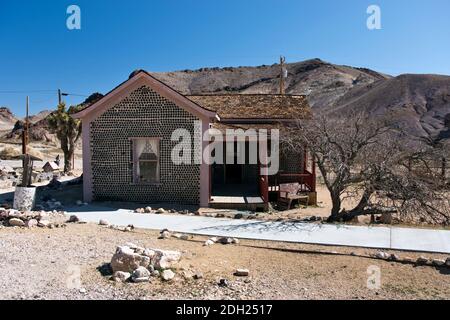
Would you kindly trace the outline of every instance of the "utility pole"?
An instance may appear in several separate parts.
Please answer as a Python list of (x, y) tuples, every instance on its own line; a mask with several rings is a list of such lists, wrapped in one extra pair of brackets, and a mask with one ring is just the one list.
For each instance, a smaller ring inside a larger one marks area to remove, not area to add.
[(286, 70), (284, 65), (285, 63), (285, 57), (281, 56), (280, 57), (280, 94), (283, 95), (285, 94), (285, 79), (287, 76), (287, 70)]
[(62, 97), (70, 95), (67, 93), (65, 93), (60, 90), (62, 89), (58, 89), (58, 103), (61, 104), (63, 102)]
[(26, 100), (26, 115), (23, 129), (22, 136), (22, 152), (24, 155), (27, 154), (27, 146), (29, 139), (29, 115), (29, 98), (27, 95)]

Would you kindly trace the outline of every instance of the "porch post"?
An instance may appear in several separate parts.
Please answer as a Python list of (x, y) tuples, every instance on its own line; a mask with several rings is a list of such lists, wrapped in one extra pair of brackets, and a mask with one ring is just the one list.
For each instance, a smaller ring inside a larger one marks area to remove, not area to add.
[[(267, 167), (267, 151), (268, 147), (267, 145), (269, 141), (267, 140), (263, 141), (259, 140), (259, 146), (260, 150), (258, 159), (259, 179), (259, 183), (260, 193), (262, 198), (265, 204), (266, 203), (267, 204), (269, 200), (268, 189), (268, 175), (262, 173), (263, 169)], [(264, 160), (263, 164), (259, 158), (260, 157)]]
[(91, 141), (90, 130), (90, 120), (86, 118), (82, 120), (82, 140), (83, 162), (83, 198), (84, 202), (92, 202), (93, 198), (93, 188), (92, 175), (91, 158), (90, 139)]
[(208, 145), (210, 141), (203, 141), (204, 133), (209, 130), (209, 119), (202, 119), (201, 123), (202, 123), (201, 133), (202, 137), (201, 142), (202, 148), (201, 153), (200, 176), (200, 207), (208, 207), (210, 198), (211, 186), (210, 188), (211, 180), (211, 170), (210, 165), (205, 162), (203, 158), (203, 152)]
[(307, 169), (307, 164), (308, 160), (307, 162), (308, 153), (306, 147), (307, 146), (304, 146), (303, 159), (303, 173), (306, 173)]

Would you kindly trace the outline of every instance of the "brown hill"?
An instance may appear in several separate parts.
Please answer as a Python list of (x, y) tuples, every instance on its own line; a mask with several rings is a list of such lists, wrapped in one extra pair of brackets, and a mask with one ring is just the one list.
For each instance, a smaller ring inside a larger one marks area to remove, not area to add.
[[(409, 74), (393, 77), (369, 69), (329, 64), (319, 59), (314, 59), (301, 62), (287, 64), (288, 77), (286, 81), (286, 94), (306, 94), (309, 102), (313, 109), (320, 110), (333, 110), (346, 113), (350, 110), (364, 110), (372, 114), (378, 114), (393, 113), (400, 116), (400, 125), (412, 133), (421, 136), (436, 136), (447, 137), (449, 128), (445, 126), (445, 117), (450, 114), (450, 77), (437, 75), (413, 75)], [(275, 64), (270, 66), (226, 68), (204, 68), (193, 71), (189, 70), (161, 73), (152, 73), (159, 79), (185, 94), (218, 93), (277, 93), (279, 89), (280, 64)]]
[(17, 122), (18, 118), (16, 118), (14, 114), (6, 107), (0, 107), (0, 131), (3, 130), (10, 130), (14, 125)]
[(419, 136), (436, 136), (440, 135), (445, 139), (445, 133), (448, 129), (448, 120), (446, 121), (450, 116), (450, 77), (438, 75), (420, 75), (406, 74), (394, 78), (382, 80), (373, 84), (358, 88), (354, 88), (338, 99), (332, 107), (334, 112), (345, 113), (351, 110), (364, 110), (371, 114), (383, 115), (384, 114), (392, 114), (399, 117), (402, 127), (407, 129), (409, 132)]
[[(319, 59), (314, 59), (306, 61), (286, 64), (288, 75), (286, 82), (286, 94), (307, 94), (312, 107), (320, 108), (330, 106), (351, 89), (365, 86), (390, 77), (368, 69), (348, 67), (330, 64)], [(193, 71), (189, 70), (161, 73), (151, 73), (157, 78), (184, 94), (225, 93), (279, 93), (279, 83), (280, 67), (278, 63), (270, 66), (246, 67), (204, 68)]]

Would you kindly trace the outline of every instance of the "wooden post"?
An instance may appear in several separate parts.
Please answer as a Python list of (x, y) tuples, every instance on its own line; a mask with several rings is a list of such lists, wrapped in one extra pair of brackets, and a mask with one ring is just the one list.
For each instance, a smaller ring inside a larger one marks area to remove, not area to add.
[(22, 134), (22, 154), (27, 154), (27, 147), (29, 136), (28, 129), (29, 131), (29, 122), (28, 118), (29, 108), (29, 98), (27, 95), (26, 102), (26, 115), (23, 129)]
[(27, 146), (29, 138), (29, 131), (28, 133), (29, 127), (29, 98), (27, 95), (26, 102), (26, 113), (24, 125), (22, 133), (22, 144), (23, 162), (22, 187), (26, 187), (30, 185), (31, 184), (32, 162), (32, 161), (30, 157), (27, 152)]

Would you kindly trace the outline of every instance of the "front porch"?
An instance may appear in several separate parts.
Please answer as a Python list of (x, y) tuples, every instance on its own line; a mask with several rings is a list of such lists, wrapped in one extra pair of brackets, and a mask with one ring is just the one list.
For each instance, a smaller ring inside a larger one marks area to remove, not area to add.
[[(245, 162), (242, 164), (214, 164), (210, 165), (210, 199), (209, 203), (210, 207), (220, 209), (237, 209), (255, 211), (267, 211), (269, 207), (269, 202), (277, 202), (281, 184), (297, 182), (300, 186), (299, 193), (308, 196), (308, 205), (317, 205), (315, 166), (313, 159), (306, 151), (297, 152), (285, 151), (280, 156), (280, 168), (277, 174), (269, 176), (263, 175), (261, 169), (263, 166), (259, 163), (255, 165)], [(235, 161), (238, 157), (237, 144), (235, 144), (234, 150), (228, 150), (227, 153), (234, 153)]]

